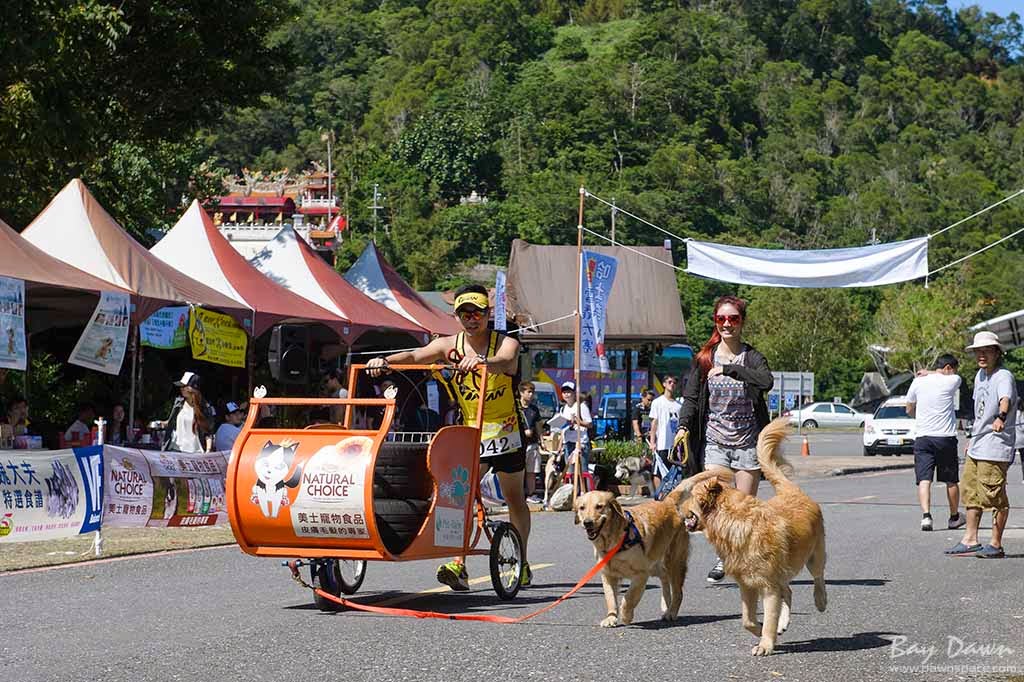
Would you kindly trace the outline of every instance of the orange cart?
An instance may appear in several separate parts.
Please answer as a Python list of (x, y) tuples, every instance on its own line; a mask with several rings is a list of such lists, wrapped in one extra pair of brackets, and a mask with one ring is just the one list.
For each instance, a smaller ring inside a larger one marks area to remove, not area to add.
[[(391, 431), (397, 404), (393, 398), (253, 398), (248, 417), (234, 446), (227, 473), (227, 507), (233, 533), (242, 551), (257, 556), (297, 559), (310, 569), (312, 584), (333, 595), (356, 593), (365, 577), (367, 561), (402, 561), (449, 558), (458, 555), (489, 555), (492, 584), (500, 599), (513, 599), (518, 592), (522, 567), (522, 540), (511, 523), (489, 519), (480, 496), (480, 446), (484, 402), (479, 400), (474, 426), (452, 425), (430, 432)], [(296, 406), (345, 406), (343, 424), (316, 424), (303, 429), (261, 428), (256, 424), (263, 405)], [(383, 412), (379, 428), (353, 428), (353, 412), (372, 407)], [(452, 369), (445, 365), (393, 365), (389, 369), (396, 372), (424, 370), (435, 373)], [(349, 395), (355, 395), (357, 373), (366, 365), (352, 365), (349, 376)], [(333, 611), (334, 603), (315, 596), (319, 608)], [(478, 373), (479, 385), (486, 386), (486, 365)], [(477, 548), (485, 535), (490, 548)]]

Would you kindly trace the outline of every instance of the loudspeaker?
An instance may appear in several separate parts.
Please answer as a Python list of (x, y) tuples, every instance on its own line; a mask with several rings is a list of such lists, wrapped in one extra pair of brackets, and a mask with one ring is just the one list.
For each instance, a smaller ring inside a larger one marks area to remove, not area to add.
[(283, 384), (308, 384), (310, 372), (310, 356), (309, 352), (310, 342), (309, 327), (301, 325), (282, 324), (275, 326), (272, 330), (268, 354), (268, 362), (272, 377)]

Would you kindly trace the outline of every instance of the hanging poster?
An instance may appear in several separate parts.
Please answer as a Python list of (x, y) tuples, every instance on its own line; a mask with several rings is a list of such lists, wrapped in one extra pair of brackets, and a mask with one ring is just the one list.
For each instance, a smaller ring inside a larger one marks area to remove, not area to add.
[(613, 257), (594, 252), (585, 251), (581, 254), (580, 273), (580, 304), (581, 317), (580, 348), (581, 352), (580, 369), (609, 373), (610, 367), (604, 343), (606, 327), (607, 305), (617, 268), (617, 260)]
[(103, 448), (98, 446), (41, 453), (26, 453), (8, 450), (0, 460), (0, 543), (44, 540), (69, 537), (99, 529), (100, 525), (103, 478)]
[(188, 321), (189, 310), (187, 306), (180, 307), (165, 307), (154, 313), (140, 324), (140, 339), (143, 346), (166, 350), (183, 348), (187, 347)]
[(128, 294), (111, 292), (101, 292), (100, 300), (88, 324), (70, 356), (69, 363), (115, 375), (120, 373), (126, 349), (130, 322), (130, 300)]
[(247, 344), (248, 338), (245, 332), (232, 317), (200, 308), (194, 307), (189, 319), (189, 334), (193, 358), (222, 365), (241, 368), (245, 366)]
[(19, 279), (0, 277), (0, 368), (25, 370), (27, 362), (24, 303), (25, 291), (24, 281)]

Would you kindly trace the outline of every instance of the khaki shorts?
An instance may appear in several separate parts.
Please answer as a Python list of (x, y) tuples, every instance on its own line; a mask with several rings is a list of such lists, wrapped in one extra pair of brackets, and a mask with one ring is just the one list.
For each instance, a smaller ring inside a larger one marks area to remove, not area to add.
[(961, 488), (965, 508), (974, 508), (1000, 510), (1009, 509), (1009, 504), (1006, 489), (1006, 476), (1010, 463), (976, 460), (968, 455), (964, 465)]
[(540, 447), (538, 443), (526, 444), (526, 458), (525, 463), (526, 471), (533, 473), (539, 473), (541, 470), (541, 462)]

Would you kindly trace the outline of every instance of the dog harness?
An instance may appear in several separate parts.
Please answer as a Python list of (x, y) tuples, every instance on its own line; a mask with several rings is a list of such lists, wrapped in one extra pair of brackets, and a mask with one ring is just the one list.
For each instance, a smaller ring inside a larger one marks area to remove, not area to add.
[(630, 512), (625, 510), (624, 515), (628, 523), (622, 547), (623, 550), (629, 549), (634, 546), (639, 545), (643, 551), (646, 551), (641, 534)]

